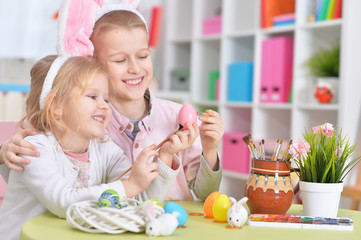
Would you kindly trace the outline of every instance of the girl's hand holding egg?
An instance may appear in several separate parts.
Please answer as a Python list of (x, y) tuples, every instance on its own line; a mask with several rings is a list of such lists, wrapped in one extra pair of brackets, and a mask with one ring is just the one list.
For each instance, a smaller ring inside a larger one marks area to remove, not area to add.
[[(156, 150), (160, 148), (160, 154), (159, 158), (168, 166), (175, 170), (179, 167), (177, 164), (173, 165), (173, 154), (184, 150), (190, 147), (199, 135), (199, 129), (197, 123), (197, 114), (192, 105), (186, 103), (180, 110), (178, 116), (179, 129), (172, 133), (165, 139), (161, 143), (156, 146)], [(187, 131), (181, 131), (182, 129)]]
[(186, 123), (188, 122), (192, 124), (197, 122), (197, 113), (191, 104), (184, 104), (180, 110), (178, 116), (178, 122), (186, 131)]
[[(170, 136), (166, 142), (164, 142), (164, 143), (160, 150), (160, 154), (159, 158), (166, 164), (169, 166), (172, 166), (172, 163), (173, 155), (190, 147), (194, 142), (199, 135), (199, 129), (197, 125), (197, 123), (191, 124), (187, 122), (184, 127), (189, 130), (185, 131), (178, 131), (174, 134)], [(171, 168), (175, 169), (178, 167), (174, 168), (173, 167)]]

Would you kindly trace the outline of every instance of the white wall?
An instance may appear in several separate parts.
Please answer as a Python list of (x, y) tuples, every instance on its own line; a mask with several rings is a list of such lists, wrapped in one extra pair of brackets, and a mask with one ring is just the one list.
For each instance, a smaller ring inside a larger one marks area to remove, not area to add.
[(0, 0), (0, 27), (1, 31), (0, 46), (0, 57), (10, 57), (33, 58), (38, 59), (46, 55), (55, 53), (57, 22), (51, 18), (57, 10), (61, 0), (14, 0), (8, 1), (4, 0)]
[[(1, 32), (0, 45), (0, 57), (32, 58), (39, 59), (47, 55), (56, 53), (55, 46), (56, 46), (57, 26), (57, 21), (53, 20), (53, 16), (60, 6), (61, 0), (0, 0), (0, 28)], [(150, 21), (150, 16), (152, 5), (161, 5), (162, 0), (142, 0), (139, 8), (148, 22)], [(119, 2), (115, 0), (104, 0), (106, 1)]]

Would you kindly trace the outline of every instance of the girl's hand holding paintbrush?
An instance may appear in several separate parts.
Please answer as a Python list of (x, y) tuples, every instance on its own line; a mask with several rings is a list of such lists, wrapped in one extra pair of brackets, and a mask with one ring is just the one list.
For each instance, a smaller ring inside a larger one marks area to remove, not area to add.
[[(188, 104), (184, 104), (180, 110), (178, 115), (178, 119), (179, 127), (174, 131), (160, 143), (155, 147), (155, 151), (161, 148), (160, 153), (160, 158), (165, 164), (174, 169), (178, 169), (178, 166), (173, 166), (173, 154), (177, 152), (181, 151), (191, 146), (199, 134), (199, 129), (197, 123), (197, 116), (200, 114), (195, 111), (192, 105)], [(132, 165), (131, 167), (118, 177), (115, 181), (119, 180), (122, 177), (132, 169)], [(184, 132), (185, 129), (188, 132)]]
[[(150, 148), (157, 152), (157, 155), (154, 154), (153, 156), (159, 156), (159, 159), (165, 163), (168, 166), (173, 169), (176, 169), (180, 166), (173, 166), (174, 161), (173, 160), (173, 154), (178, 152), (184, 150), (192, 145), (195, 140), (199, 135), (199, 128), (196, 122), (192, 124), (188, 122), (185, 125), (185, 127), (179, 127), (160, 143), (157, 145), (152, 145), (146, 149)], [(136, 162), (134, 162), (133, 166), (129, 167), (125, 172), (115, 179), (116, 182), (133, 169)], [(159, 153), (156, 151), (160, 148)], [(141, 156), (139, 154), (138, 158)], [(155, 164), (154, 162), (150, 164)]]
[[(168, 140), (164, 142), (160, 148), (159, 155), (160, 160), (164, 162), (165, 164), (174, 169), (174, 167), (172, 167), (173, 159), (173, 155), (190, 147), (199, 135), (199, 128), (197, 124), (198, 123), (193, 123), (187, 122), (184, 129), (187, 129), (178, 131), (167, 138)], [(176, 166), (175, 169), (177, 168)]]
[[(129, 178), (122, 181), (125, 189), (127, 189), (126, 193), (127, 197), (134, 197), (138, 192), (143, 192), (148, 189), (153, 180), (157, 178), (159, 174), (158, 174), (157, 170), (158, 166), (157, 163), (153, 162), (150, 163), (148, 162), (150, 158), (160, 156), (159, 152), (155, 148), (155, 144), (154, 144), (142, 150), (134, 162), (131, 168), (130, 168), (117, 179), (118, 180), (124, 175), (132, 169), (134, 169), (130, 173)], [(128, 185), (133, 187), (125, 187)]]

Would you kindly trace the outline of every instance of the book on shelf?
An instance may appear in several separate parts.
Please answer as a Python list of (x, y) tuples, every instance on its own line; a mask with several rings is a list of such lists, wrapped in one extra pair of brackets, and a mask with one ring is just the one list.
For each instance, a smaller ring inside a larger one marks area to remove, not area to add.
[(273, 24), (273, 26), (280, 26), (291, 25), (295, 24), (295, 14), (293, 13), (287, 13), (289, 14), (284, 14), (277, 16), (276, 16), (272, 18)]
[(275, 37), (264, 40), (262, 43), (261, 75), (260, 102), (263, 103), (285, 103), (289, 102), (290, 96), (292, 77), (293, 55), (293, 38), (287, 37)]
[(213, 70), (209, 72), (209, 86), (208, 91), (209, 91), (208, 95), (208, 99), (211, 100), (217, 100), (216, 95), (217, 97), (217, 83), (219, 80), (219, 78), (220, 74), (218, 70)]
[(273, 24), (274, 27), (281, 26), (294, 25), (295, 24), (295, 20), (291, 20), (287, 21), (277, 22)]
[(329, 0), (329, 5), (328, 7), (326, 19), (329, 20), (333, 19), (334, 12), (336, 0)]
[(329, 8), (330, 0), (324, 0), (323, 3), (321, 12), (320, 21), (322, 21), (326, 20), (327, 16), (328, 8)]
[(151, 47), (157, 47), (159, 43), (161, 28), (162, 24), (163, 8), (160, 6), (154, 6), (152, 10), (151, 23), (150, 28), (149, 39), (149, 43)]
[[(316, 21), (322, 21), (336, 19), (341, 18), (342, 6), (342, 0), (313, 0), (310, 14), (309, 19), (310, 22), (312, 22), (312, 16), (316, 11)], [(314, 9), (314, 6), (316, 6), (316, 9)]]
[(336, 0), (334, 12), (333, 19), (336, 19), (341, 18), (342, 14), (342, 0)]
[(273, 17), (289, 13), (294, 13), (295, 11), (295, 0), (262, 0), (261, 3), (261, 27), (264, 28), (268, 28), (273, 26), (273, 20), (272, 22)]
[(316, 21), (320, 21), (322, 13), (322, 11), (324, 3), (325, 0), (312, 0), (317, 2), (316, 5)]

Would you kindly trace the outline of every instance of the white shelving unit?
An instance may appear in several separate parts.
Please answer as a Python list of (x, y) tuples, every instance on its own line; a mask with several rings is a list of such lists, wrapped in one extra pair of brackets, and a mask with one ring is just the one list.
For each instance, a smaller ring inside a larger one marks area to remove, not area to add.
[[(165, 41), (164, 70), (161, 90), (170, 93), (170, 71), (176, 68), (190, 68), (190, 78), (189, 101), (196, 107), (214, 107), (221, 113), (227, 131), (235, 131), (250, 132), (255, 139), (281, 138), (299, 140), (304, 127), (309, 128), (327, 121), (334, 124), (350, 137), (353, 143), (360, 141), (358, 136), (361, 129), (361, 98), (358, 92), (361, 88), (360, 73), (358, 64), (361, 51), (361, 29), (358, 25), (361, 19), (359, 12), (361, 8), (361, 1), (355, 0), (344, 0), (342, 19), (311, 23), (307, 22), (308, 15), (312, 0), (296, 0), (296, 24), (292, 26), (277, 27), (266, 29), (260, 28), (260, 0), (164, 0), (166, 31)], [(294, 55), (292, 89), (293, 99), (291, 103), (277, 104), (263, 104), (259, 102), (259, 98), (261, 63), (261, 44), (263, 40), (276, 36), (292, 36), (294, 40)], [(341, 48), (339, 99), (337, 104), (322, 105), (317, 103), (313, 96), (314, 79), (308, 76), (307, 71), (304, 65), (305, 61), (321, 48), (329, 48), (335, 44), (340, 44)], [(236, 103), (227, 101), (228, 66), (231, 62), (248, 61), (254, 63), (253, 101), (249, 103)], [(248, 175), (226, 171), (222, 183), (222, 190), (232, 196), (239, 197), (243, 195), (243, 184), (240, 184), (238, 189), (234, 189), (234, 182), (245, 181)], [(204, 18), (214, 16), (220, 13), (223, 17), (221, 34), (206, 36), (202, 35), (202, 23)], [(210, 70), (220, 70), (220, 101), (208, 101), (208, 75)]]

